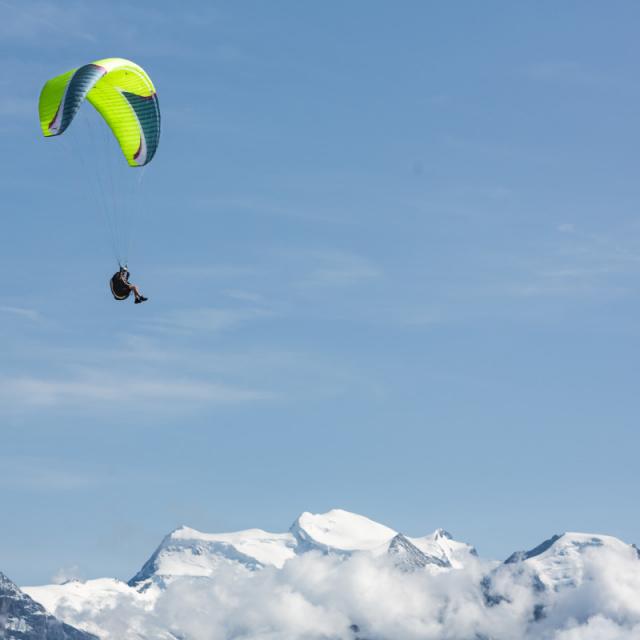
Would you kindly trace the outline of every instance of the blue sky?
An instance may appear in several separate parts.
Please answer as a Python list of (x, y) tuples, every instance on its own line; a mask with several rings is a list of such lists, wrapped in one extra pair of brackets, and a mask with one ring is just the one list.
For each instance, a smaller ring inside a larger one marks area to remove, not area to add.
[[(361, 513), (415, 536), (443, 526), (490, 557), (502, 557), (564, 530), (600, 531), (638, 542), (640, 533), (637, 505), (640, 230), (638, 38), (639, 5), (631, 2), (443, 3), (153, 2), (113, 3), (0, 0), (0, 105), (2, 224), (0, 259), (4, 288), (0, 309), (0, 486), (3, 498), (0, 532), (0, 569), (20, 583), (44, 583), (62, 570), (85, 577), (133, 575), (166, 532), (183, 523), (209, 532), (257, 527), (283, 531), (300, 512), (340, 507)], [(97, 216), (84, 165), (57, 140), (40, 137), (36, 98), (46, 78), (107, 55), (131, 58), (148, 70), (158, 90), (164, 120), (160, 150), (145, 174), (130, 269), (151, 301), (137, 306), (113, 302), (105, 285), (115, 266), (106, 228)]]

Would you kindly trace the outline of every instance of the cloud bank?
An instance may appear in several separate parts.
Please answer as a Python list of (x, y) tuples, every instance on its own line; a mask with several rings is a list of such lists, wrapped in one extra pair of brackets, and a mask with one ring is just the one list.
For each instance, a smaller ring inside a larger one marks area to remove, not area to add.
[(108, 638), (178, 638), (185, 640), (269, 639), (420, 640), (632, 640), (640, 637), (640, 561), (613, 549), (594, 548), (580, 551), (579, 579), (569, 585), (559, 582), (553, 589), (535, 584), (536, 569), (525, 562), (499, 565), (477, 559), (458, 570), (431, 569), (408, 572), (399, 568), (388, 555), (377, 557), (362, 552), (346, 557), (312, 551), (290, 559), (280, 570), (272, 566), (253, 572), (236, 563), (222, 563), (211, 577), (180, 577), (159, 590), (154, 585), (138, 590), (113, 580), (107, 595), (103, 585), (94, 592), (93, 601), (58, 598), (54, 613), (65, 621)]

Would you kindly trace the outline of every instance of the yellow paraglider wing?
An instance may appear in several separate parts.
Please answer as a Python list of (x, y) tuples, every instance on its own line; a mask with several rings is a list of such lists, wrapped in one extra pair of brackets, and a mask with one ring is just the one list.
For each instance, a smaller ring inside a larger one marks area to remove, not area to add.
[(160, 113), (156, 91), (150, 78), (140, 66), (128, 60), (120, 58), (108, 58), (91, 63), (50, 79), (43, 87), (39, 102), (39, 113), (42, 132), (47, 137), (62, 134), (72, 122), (85, 98), (94, 106), (108, 124), (117, 140), (126, 159), (130, 166), (144, 166), (152, 160), (158, 147), (160, 132)]

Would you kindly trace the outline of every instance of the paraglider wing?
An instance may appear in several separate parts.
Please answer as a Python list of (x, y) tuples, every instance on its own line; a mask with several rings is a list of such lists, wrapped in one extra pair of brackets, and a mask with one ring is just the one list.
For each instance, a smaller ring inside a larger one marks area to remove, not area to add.
[(108, 58), (88, 64), (50, 79), (43, 87), (39, 102), (39, 115), (43, 135), (48, 137), (62, 134), (72, 122), (84, 100), (89, 101), (105, 120), (116, 138), (129, 166), (144, 166), (152, 160), (158, 147), (160, 132), (160, 114), (158, 100), (152, 81), (143, 69), (133, 62), (120, 58)]

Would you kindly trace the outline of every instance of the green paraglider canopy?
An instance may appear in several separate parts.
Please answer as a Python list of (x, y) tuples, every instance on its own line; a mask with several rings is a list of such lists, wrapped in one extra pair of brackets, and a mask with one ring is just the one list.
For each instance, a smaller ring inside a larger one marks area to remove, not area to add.
[(61, 135), (71, 123), (85, 99), (91, 103), (102, 116), (114, 134), (126, 159), (130, 166), (143, 166), (152, 161), (158, 147), (160, 132), (160, 113), (158, 99), (152, 81), (144, 70), (133, 62), (120, 58), (108, 58), (88, 64), (50, 79), (43, 87), (39, 102), (40, 123), (43, 134), (47, 137)]

